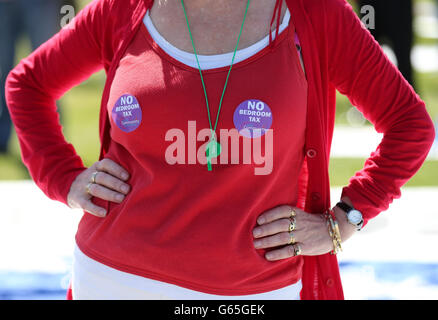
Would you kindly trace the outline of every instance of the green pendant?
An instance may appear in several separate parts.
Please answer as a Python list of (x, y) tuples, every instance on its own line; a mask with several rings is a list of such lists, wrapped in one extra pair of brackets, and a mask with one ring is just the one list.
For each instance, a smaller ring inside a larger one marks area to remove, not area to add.
[(221, 152), (221, 146), (217, 141), (213, 140), (207, 145), (206, 150), (206, 154), (208, 169), (208, 171), (212, 171), (211, 159), (219, 156)]

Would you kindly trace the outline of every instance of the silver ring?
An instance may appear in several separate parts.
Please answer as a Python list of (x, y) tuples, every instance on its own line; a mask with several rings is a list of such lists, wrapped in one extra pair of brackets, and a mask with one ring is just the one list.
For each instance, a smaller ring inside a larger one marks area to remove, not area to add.
[(96, 177), (99, 172), (100, 171), (97, 171), (93, 172), (93, 173), (91, 177), (91, 181), (90, 179), (91, 183), (96, 183)]

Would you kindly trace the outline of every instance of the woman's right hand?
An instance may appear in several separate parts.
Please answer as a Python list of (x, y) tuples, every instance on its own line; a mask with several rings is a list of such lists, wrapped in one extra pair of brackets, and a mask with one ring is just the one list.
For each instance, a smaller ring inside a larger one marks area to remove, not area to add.
[[(107, 213), (105, 208), (95, 205), (91, 200), (92, 196), (105, 200), (120, 203), (124, 200), (125, 196), (130, 190), (130, 186), (125, 182), (129, 177), (129, 173), (122, 167), (111, 159), (106, 158), (95, 163), (90, 167), (79, 174), (73, 182), (70, 189), (67, 199), (68, 205), (72, 208), (80, 208), (98, 217), (105, 217)], [(94, 184), (93, 182), (94, 175)]]

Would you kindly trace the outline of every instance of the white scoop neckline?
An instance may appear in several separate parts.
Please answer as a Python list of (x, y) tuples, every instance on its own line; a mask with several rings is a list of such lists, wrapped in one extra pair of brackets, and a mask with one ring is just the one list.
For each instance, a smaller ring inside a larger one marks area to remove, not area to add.
[[(170, 43), (161, 35), (155, 27), (150, 17), (149, 10), (147, 10), (143, 22), (152, 38), (166, 53), (178, 61), (194, 68), (198, 68), (195, 54), (181, 50)], [(197, 55), (202, 70), (222, 67), (230, 65), (234, 52), (227, 52), (227, 53), (212, 55)], [(235, 63), (245, 60), (269, 45), (269, 34), (262, 39), (250, 46), (236, 51), (234, 62)], [(289, 25), (290, 15), (289, 8), (286, 8), (286, 12), (282, 22), (279, 28), (279, 34)], [(272, 30), (272, 38), (275, 38), (276, 30)]]

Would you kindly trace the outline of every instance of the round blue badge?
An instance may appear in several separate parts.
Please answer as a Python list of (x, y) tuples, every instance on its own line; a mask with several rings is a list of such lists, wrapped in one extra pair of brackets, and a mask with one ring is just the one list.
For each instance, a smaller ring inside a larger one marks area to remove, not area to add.
[(237, 107), (234, 113), (233, 121), (236, 128), (242, 136), (250, 138), (256, 138), (261, 136), (265, 134), (266, 130), (270, 129), (272, 124), (273, 119), (271, 110), (267, 104), (262, 101), (255, 99), (251, 99), (243, 102)]
[(124, 94), (117, 100), (112, 110), (112, 119), (121, 130), (128, 133), (133, 131), (139, 127), (142, 119), (142, 111), (140, 106), (135, 96), (128, 94)]

